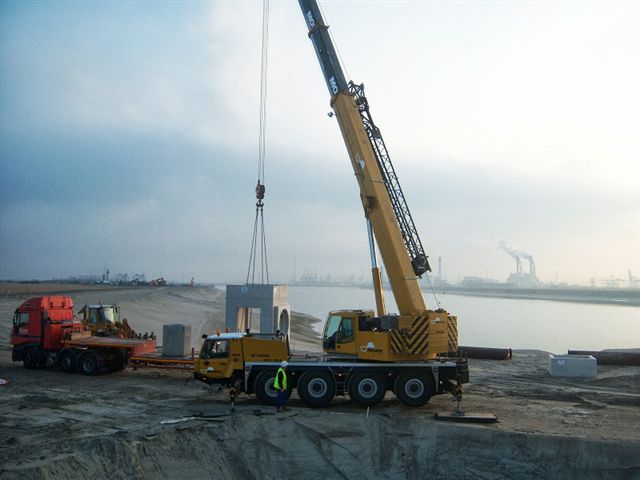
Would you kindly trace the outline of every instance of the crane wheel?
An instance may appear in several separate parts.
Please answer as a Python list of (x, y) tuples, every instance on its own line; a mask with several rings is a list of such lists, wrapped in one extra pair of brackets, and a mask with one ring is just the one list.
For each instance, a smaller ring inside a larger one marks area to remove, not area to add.
[(352, 378), (348, 380), (348, 390), (350, 398), (355, 402), (363, 406), (372, 406), (378, 403), (384, 398), (386, 391), (384, 380), (381, 374), (373, 372), (359, 372)]
[(329, 372), (323, 371), (309, 371), (304, 373), (298, 381), (297, 390), (300, 397), (304, 402), (313, 407), (319, 407), (329, 404), (336, 394), (336, 383), (334, 377)]
[(277, 396), (277, 392), (274, 386), (276, 371), (264, 371), (257, 376), (254, 385), (254, 391), (257, 397), (266, 405), (275, 405)]
[(99, 356), (95, 353), (91, 351), (87, 351), (80, 356), (79, 361), (79, 367), (81, 372), (86, 375), (94, 375), (98, 374), (100, 370), (100, 366), (101, 362)]
[(58, 362), (63, 372), (68, 373), (75, 373), (77, 369), (78, 363), (76, 353), (72, 350), (64, 350), (61, 354)]
[(435, 392), (434, 382), (432, 377), (428, 374), (421, 372), (416, 372), (408, 371), (400, 374), (396, 379), (394, 385), (394, 392), (397, 397), (404, 405), (416, 407), (426, 404)]

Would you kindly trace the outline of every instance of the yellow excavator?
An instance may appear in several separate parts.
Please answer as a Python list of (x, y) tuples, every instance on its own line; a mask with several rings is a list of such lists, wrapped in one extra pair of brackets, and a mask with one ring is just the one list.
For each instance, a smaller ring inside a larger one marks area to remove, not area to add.
[(88, 327), (91, 332), (98, 336), (104, 336), (124, 338), (136, 338), (137, 334), (131, 327), (126, 319), (120, 320), (120, 310), (119, 306), (112, 304), (86, 304), (78, 311), (78, 315), (81, 315), (81, 322)]

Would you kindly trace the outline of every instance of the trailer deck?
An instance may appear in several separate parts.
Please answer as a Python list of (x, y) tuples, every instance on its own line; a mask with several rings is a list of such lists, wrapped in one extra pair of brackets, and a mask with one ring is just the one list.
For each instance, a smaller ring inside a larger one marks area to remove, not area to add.
[(88, 337), (66, 340), (62, 342), (63, 348), (120, 348), (128, 350), (132, 357), (154, 352), (156, 349), (156, 341), (152, 339), (126, 339), (110, 337), (88, 336)]

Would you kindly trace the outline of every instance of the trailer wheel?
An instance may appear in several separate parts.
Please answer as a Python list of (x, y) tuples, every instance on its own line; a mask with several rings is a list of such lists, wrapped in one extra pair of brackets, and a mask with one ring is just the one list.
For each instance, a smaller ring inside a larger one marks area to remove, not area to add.
[(275, 371), (264, 371), (257, 376), (254, 385), (254, 391), (256, 395), (264, 404), (271, 405), (275, 405), (277, 394), (274, 384), (276, 373)]
[(329, 372), (323, 371), (309, 371), (304, 373), (299, 380), (297, 388), (299, 396), (304, 402), (313, 407), (325, 406), (330, 403), (336, 393), (336, 383), (334, 378)]
[(87, 351), (80, 356), (79, 363), (79, 367), (81, 372), (86, 375), (96, 375), (100, 370), (100, 360), (97, 354), (91, 351)]
[(396, 379), (394, 386), (394, 391), (397, 397), (404, 405), (408, 406), (417, 407), (426, 404), (434, 393), (434, 389), (433, 382), (429, 374), (418, 372), (407, 371), (400, 374)]
[(23, 364), (25, 368), (30, 369), (34, 369), (38, 368), (42, 366), (41, 356), (39, 350), (35, 347), (28, 347), (23, 350), (22, 353)]
[(65, 350), (60, 353), (60, 357), (58, 362), (63, 372), (68, 373), (74, 373), (77, 369), (78, 364), (77, 360), (77, 356), (73, 350)]
[(372, 406), (380, 402), (385, 396), (386, 390), (383, 378), (380, 374), (373, 372), (361, 372), (356, 374), (353, 378), (348, 381), (348, 389), (350, 398), (355, 402), (364, 406)]

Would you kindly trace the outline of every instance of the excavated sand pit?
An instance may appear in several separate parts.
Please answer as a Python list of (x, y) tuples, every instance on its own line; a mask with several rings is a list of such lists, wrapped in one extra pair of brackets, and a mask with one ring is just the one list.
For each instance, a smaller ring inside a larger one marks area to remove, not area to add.
[(340, 412), (321, 412), (301, 410), (290, 414), (260, 416), (244, 411), (217, 421), (191, 420), (136, 433), (119, 432), (103, 436), (53, 441), (57, 452), (43, 452), (43, 457), (19, 464), (7, 462), (1, 475), (3, 479), (96, 478), (209, 478), (232, 479), (263, 478), (347, 479), (394, 478), (421, 479), (433, 477), (538, 479), (543, 478), (638, 478), (640, 467), (636, 457), (638, 445), (609, 441), (499, 431), (495, 429), (437, 423), (429, 418), (406, 418), (387, 413), (366, 415)]
[[(557, 379), (548, 375), (546, 352), (516, 350), (513, 362), (471, 361), (471, 384), (467, 385), (463, 407), (470, 411), (495, 413), (501, 422), (491, 425), (466, 425), (437, 422), (432, 414), (451, 411), (453, 403), (443, 394), (417, 410), (405, 408), (391, 394), (368, 412), (343, 398), (336, 398), (328, 409), (309, 409), (294, 395), (290, 401), (291, 412), (277, 415), (252, 397), (239, 396), (234, 414), (230, 416), (227, 395), (193, 380), (188, 374), (143, 370), (91, 377), (44, 370), (25, 370), (20, 363), (12, 363), (8, 343), (12, 312), (25, 297), (0, 299), (0, 377), (10, 382), (0, 387), (0, 479), (90, 478), (94, 479), (147, 478), (223, 479), (272, 478), (422, 479), (427, 478), (640, 478), (640, 367), (600, 366), (596, 380)], [(119, 303), (135, 328), (161, 331), (161, 324), (190, 319), (194, 337), (222, 321), (225, 301), (222, 292), (206, 289), (169, 288), (101, 293), (101, 301)], [(314, 340), (308, 324), (294, 331), (294, 341), (304, 346)], [(83, 301), (95, 301), (95, 292), (72, 294)], [(181, 311), (182, 317), (170, 316)]]

